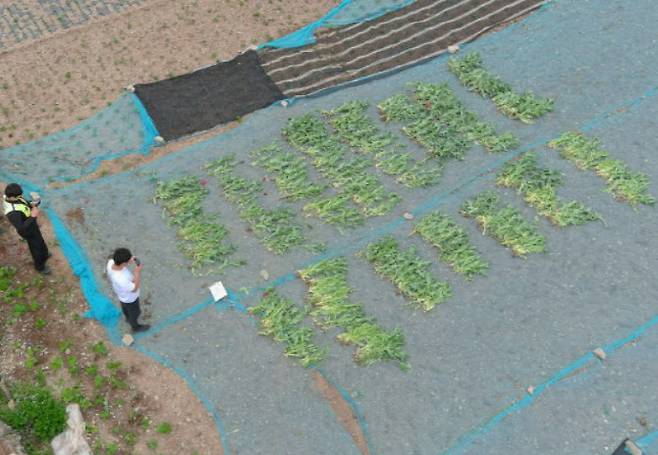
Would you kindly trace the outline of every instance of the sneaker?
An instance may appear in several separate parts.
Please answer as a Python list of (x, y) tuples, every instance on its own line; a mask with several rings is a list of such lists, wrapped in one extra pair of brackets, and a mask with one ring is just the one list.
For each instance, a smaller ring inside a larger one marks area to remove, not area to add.
[(148, 324), (141, 324), (132, 330), (134, 334), (135, 333), (147, 331), (151, 326)]
[(52, 271), (49, 267), (46, 266), (44, 269), (37, 271), (40, 273), (44, 275), (49, 275), (53, 272)]

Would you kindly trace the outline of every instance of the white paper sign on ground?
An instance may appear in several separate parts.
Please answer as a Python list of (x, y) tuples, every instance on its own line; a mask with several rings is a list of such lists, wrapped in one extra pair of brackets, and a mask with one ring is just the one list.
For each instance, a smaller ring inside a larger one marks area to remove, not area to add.
[(215, 302), (216, 302), (227, 296), (227, 292), (221, 281), (218, 281), (210, 286), (209, 289)]

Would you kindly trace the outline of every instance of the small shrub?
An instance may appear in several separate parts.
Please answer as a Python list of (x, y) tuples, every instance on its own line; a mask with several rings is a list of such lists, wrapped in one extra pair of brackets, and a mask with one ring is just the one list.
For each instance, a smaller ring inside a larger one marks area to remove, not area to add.
[(48, 441), (64, 430), (66, 423), (66, 410), (63, 402), (54, 398), (50, 391), (44, 387), (21, 383), (14, 387), (12, 394), (15, 404), (14, 410), (4, 407), (0, 407), (0, 419), (16, 430), (32, 433), (39, 441)]
[(168, 434), (172, 432), (172, 427), (170, 423), (166, 422), (162, 422), (157, 425), (156, 430), (158, 433), (163, 434)]

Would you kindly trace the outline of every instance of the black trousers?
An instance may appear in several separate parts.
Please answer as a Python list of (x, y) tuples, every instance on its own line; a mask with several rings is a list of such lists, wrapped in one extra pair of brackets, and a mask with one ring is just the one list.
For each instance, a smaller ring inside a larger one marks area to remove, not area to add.
[(49, 251), (45, 242), (39, 230), (35, 234), (25, 238), (27, 242), (36, 270), (41, 271), (45, 269), (45, 265), (49, 255)]
[(127, 303), (121, 302), (121, 307), (124, 315), (127, 321), (130, 325), (132, 329), (136, 329), (141, 325), (138, 323), (138, 319), (141, 313), (139, 298), (137, 298), (133, 303)]

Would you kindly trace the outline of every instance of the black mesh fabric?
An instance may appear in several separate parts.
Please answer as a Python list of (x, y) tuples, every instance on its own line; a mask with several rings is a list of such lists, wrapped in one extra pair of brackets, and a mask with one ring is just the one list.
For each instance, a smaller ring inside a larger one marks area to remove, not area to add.
[(262, 69), (256, 51), (248, 51), (227, 62), (223, 62), (188, 74), (152, 83), (136, 85), (134, 90), (146, 108), (161, 136), (167, 140), (172, 140), (197, 132), (208, 130), (218, 125), (226, 123), (271, 104), (285, 97)]

